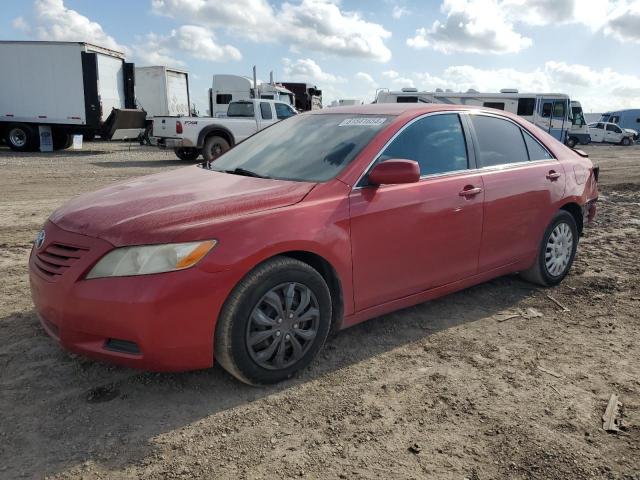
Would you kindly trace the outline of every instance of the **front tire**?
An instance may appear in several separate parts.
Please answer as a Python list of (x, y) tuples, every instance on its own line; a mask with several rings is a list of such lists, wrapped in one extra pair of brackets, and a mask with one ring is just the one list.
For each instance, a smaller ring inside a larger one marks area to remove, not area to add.
[(202, 153), (203, 157), (208, 165), (223, 154), (230, 149), (229, 143), (223, 138), (219, 136), (208, 136), (204, 143), (203, 149)]
[(331, 296), (327, 285), (320, 273), (306, 263), (287, 257), (276, 257), (260, 265), (247, 275), (233, 290), (222, 309), (215, 332), (214, 349), (216, 359), (224, 369), (243, 382), (253, 385), (273, 384), (291, 377), (295, 373), (309, 365), (323, 345), (330, 330), (332, 310)]
[(200, 152), (195, 148), (175, 148), (174, 151), (175, 155), (181, 160), (186, 161), (195, 161), (198, 157)]
[(24, 152), (37, 150), (40, 145), (38, 129), (26, 124), (11, 124), (8, 129), (5, 138), (6, 143), (13, 151)]
[(574, 137), (570, 137), (567, 141), (566, 143), (569, 148), (574, 148), (578, 142), (576, 138)]
[(624, 137), (621, 142), (621, 143), (623, 146), (627, 146), (631, 145), (631, 141), (628, 137)]
[(560, 210), (555, 215), (544, 233), (536, 260), (532, 267), (520, 275), (526, 280), (546, 287), (558, 285), (567, 275), (572, 265), (577, 250), (579, 235), (575, 219), (570, 213), (564, 210)]

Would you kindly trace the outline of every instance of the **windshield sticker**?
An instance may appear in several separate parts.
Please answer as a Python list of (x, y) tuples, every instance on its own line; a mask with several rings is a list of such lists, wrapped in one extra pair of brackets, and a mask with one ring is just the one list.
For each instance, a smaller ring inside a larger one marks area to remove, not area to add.
[(380, 125), (386, 121), (386, 118), (359, 117), (360, 118), (349, 118), (342, 121), (338, 126), (375, 126)]

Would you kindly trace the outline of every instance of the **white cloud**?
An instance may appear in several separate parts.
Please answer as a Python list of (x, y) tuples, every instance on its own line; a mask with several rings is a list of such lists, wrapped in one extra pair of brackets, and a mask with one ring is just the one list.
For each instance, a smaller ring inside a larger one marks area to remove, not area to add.
[(411, 13), (408, 9), (402, 6), (398, 5), (394, 5), (392, 9), (392, 17), (395, 19), (399, 19)]
[(518, 52), (531, 46), (532, 40), (516, 32), (506, 13), (497, 0), (444, 0), (441, 10), (447, 15), (444, 23), (436, 20), (429, 29), (419, 27), (414, 37), (407, 39), (407, 45), (417, 49), (429, 47), (444, 53), (463, 52), (501, 54)]
[(629, 41), (640, 42), (640, 0), (534, 0), (444, 0), (440, 9), (445, 16), (444, 20), (437, 20), (429, 27), (418, 28), (413, 36), (406, 40), (407, 45), (416, 49), (430, 48), (444, 53), (463, 52), (500, 54), (520, 52), (532, 45), (532, 40), (521, 33), (517, 27), (524, 25), (539, 27), (569, 24), (583, 25), (595, 32), (601, 30), (605, 35), (609, 35), (623, 42)]
[(283, 72), (287, 79), (307, 81), (311, 80), (315, 82), (328, 84), (338, 83), (342, 83), (346, 81), (344, 78), (325, 72), (321, 68), (314, 60), (308, 58), (304, 59), (300, 59), (293, 61), (287, 58), (283, 58), (284, 67)]
[(375, 84), (375, 82), (373, 78), (370, 74), (363, 72), (358, 72), (353, 76), (358, 80), (364, 82), (368, 84)]
[(22, 16), (19, 16), (12, 20), (11, 24), (14, 29), (27, 33), (29, 33), (31, 29), (29, 25), (26, 21)]
[(612, 36), (622, 42), (630, 41), (636, 43), (640, 43), (640, 0), (636, 0), (630, 4), (624, 3), (614, 10), (609, 18), (604, 30), (605, 34)]
[(305, 48), (342, 56), (366, 58), (384, 62), (391, 58), (391, 52), (384, 42), (392, 35), (380, 25), (363, 19), (357, 12), (342, 11), (338, 3), (330, 0), (304, 0), (295, 4), (285, 2), (278, 7), (274, 7), (266, 0), (237, 0), (233, 2), (205, 2), (201, 0), (152, 0), (152, 8), (155, 13), (176, 18), (185, 18), (196, 24), (225, 28), (235, 35), (242, 36), (256, 42), (269, 42), (273, 41), (288, 42), (293, 49)]
[(151, 32), (132, 46), (134, 57), (147, 64), (181, 66), (185, 65), (184, 61), (178, 59), (180, 52), (195, 58), (208, 61), (240, 60), (242, 56), (238, 49), (230, 45), (222, 45), (218, 44), (213, 33), (204, 27), (189, 25), (183, 25), (173, 30), (167, 35), (159, 35)]
[(393, 70), (382, 71), (382, 76), (389, 79), (393, 79), (399, 77), (399, 73)]
[[(76, 11), (65, 7), (63, 0), (36, 0), (34, 4), (33, 29), (38, 39), (54, 41), (70, 41), (87, 42), (125, 53), (129, 50), (104, 31), (101, 25)], [(14, 19), (14, 28), (28, 29), (31, 27), (26, 20)]]

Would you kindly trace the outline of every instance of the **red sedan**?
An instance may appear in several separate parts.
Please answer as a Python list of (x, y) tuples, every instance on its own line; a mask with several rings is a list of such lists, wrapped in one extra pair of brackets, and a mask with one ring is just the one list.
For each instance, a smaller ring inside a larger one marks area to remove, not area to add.
[(215, 360), (242, 381), (253, 384), (277, 383), (307, 365), (321, 348), (329, 332), (517, 271), (527, 279), (546, 286), (558, 284), (569, 272), (583, 228), (595, 216), (598, 170), (584, 154), (570, 150), (530, 123), (504, 112), (455, 106), (390, 104), (328, 109), (294, 117), (253, 135), (207, 167), (195, 166), (126, 181), (74, 199), (52, 214), (38, 235), (29, 261), (32, 298), (45, 330), (66, 349), (98, 359), (153, 371), (173, 371), (211, 367)]

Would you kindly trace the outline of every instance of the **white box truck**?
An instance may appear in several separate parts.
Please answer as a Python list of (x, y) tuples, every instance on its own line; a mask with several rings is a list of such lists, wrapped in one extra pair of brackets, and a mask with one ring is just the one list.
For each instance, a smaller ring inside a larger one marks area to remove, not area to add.
[(125, 62), (123, 53), (81, 42), (0, 41), (0, 63), (3, 67), (0, 76), (0, 135), (13, 150), (20, 151), (36, 150), (40, 147), (39, 126), (50, 127), (54, 150), (70, 146), (72, 134), (83, 134), (90, 137), (98, 134), (103, 138), (110, 138), (118, 128), (144, 128), (145, 112), (135, 108), (134, 87), (135, 81), (134, 64)]
[(135, 93), (137, 106), (146, 112), (146, 119), (144, 135), (141, 139), (141, 143), (150, 143), (149, 139), (152, 128), (152, 120), (153, 116), (174, 117), (190, 116), (190, 96), (188, 72), (183, 70), (164, 66), (151, 66), (139, 67), (135, 66)]

